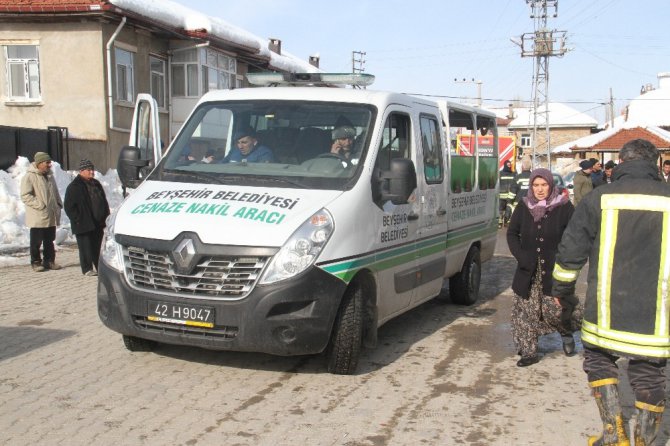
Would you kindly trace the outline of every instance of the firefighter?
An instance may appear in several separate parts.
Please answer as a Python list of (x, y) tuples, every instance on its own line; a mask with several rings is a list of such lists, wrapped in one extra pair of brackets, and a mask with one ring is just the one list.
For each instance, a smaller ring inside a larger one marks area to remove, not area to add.
[(510, 206), (515, 196), (512, 191), (512, 187), (515, 181), (515, 175), (512, 169), (512, 164), (511, 160), (506, 160), (503, 167), (499, 173), (500, 186), (499, 193), (499, 218), (498, 227), (501, 228), (508, 223), (511, 216)]
[(512, 185), (511, 192), (514, 196), (512, 210), (526, 195), (528, 191), (529, 185), (530, 176), (532, 165), (531, 160), (529, 156), (524, 156), (521, 162), (521, 172), (515, 177), (515, 181)]
[(560, 300), (572, 296), (580, 269), (588, 260), (589, 264), (582, 330), (582, 342), (584, 346), (584, 368), (603, 423), (602, 435), (589, 438), (589, 445), (629, 445), (619, 397), (617, 358), (629, 358), (628, 379), (635, 395), (634, 445), (653, 445), (659, 429), (665, 403), (665, 368), (670, 349), (670, 189), (659, 180), (656, 162), (660, 153), (653, 144), (643, 139), (636, 139), (626, 143), (619, 152), (621, 163), (613, 172), (614, 181), (606, 187), (596, 188), (582, 199), (565, 231), (560, 244), (553, 273), (553, 294)]

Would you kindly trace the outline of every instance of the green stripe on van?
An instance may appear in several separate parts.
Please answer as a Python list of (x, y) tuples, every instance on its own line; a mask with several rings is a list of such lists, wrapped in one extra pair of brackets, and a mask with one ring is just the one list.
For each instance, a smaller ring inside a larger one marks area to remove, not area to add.
[(450, 231), (446, 234), (439, 234), (430, 238), (421, 240), (416, 243), (397, 247), (393, 247), (371, 254), (364, 254), (358, 257), (335, 263), (317, 265), (325, 271), (339, 278), (347, 283), (362, 269), (369, 269), (375, 273), (387, 269), (432, 255), (447, 248), (451, 248), (497, 232), (497, 220), (489, 224), (483, 224)]

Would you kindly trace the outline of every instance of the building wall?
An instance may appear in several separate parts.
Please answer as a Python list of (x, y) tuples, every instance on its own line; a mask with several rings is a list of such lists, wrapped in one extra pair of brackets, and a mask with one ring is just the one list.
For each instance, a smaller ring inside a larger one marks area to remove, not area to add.
[[(590, 129), (586, 128), (550, 128), (550, 141), (552, 148), (588, 135), (591, 134)], [(543, 154), (546, 141), (546, 134), (544, 129), (540, 129), (537, 134), (537, 146), (541, 148)], [(521, 134), (532, 134), (532, 128), (528, 129), (521, 129), (515, 128), (513, 132), (518, 144), (521, 140)]]
[[(134, 54), (134, 78), (135, 96), (140, 93), (151, 93), (150, 54), (166, 61), (166, 99), (169, 103), (169, 93), (170, 89), (169, 80), (168, 50), (169, 42), (166, 38), (160, 38), (127, 22), (114, 41), (114, 45), (119, 45), (122, 49), (131, 50)], [(134, 108), (134, 103), (116, 100), (116, 73), (114, 57), (114, 46), (112, 46), (111, 54), (112, 64), (113, 120), (108, 139), (106, 152), (107, 156), (106, 164), (111, 168), (115, 168), (121, 148), (128, 143)], [(167, 147), (169, 140), (169, 130), (168, 107), (159, 111), (159, 123), (161, 131), (161, 138)], [(102, 50), (106, 54), (106, 45), (118, 27), (118, 23), (104, 25)], [(107, 100), (107, 91), (105, 91), (105, 100)], [(105, 80), (107, 75), (105, 70)]]
[(92, 140), (106, 140), (105, 104), (104, 99), (104, 77), (102, 60), (100, 24), (94, 22), (48, 23), (20, 23), (4, 22), (0, 28), (0, 44), (7, 44), (13, 42), (36, 41), (39, 46), (40, 84), (42, 101), (37, 104), (10, 104), (7, 100), (8, 92), (5, 53), (0, 51), (2, 66), (0, 70), (0, 113), (4, 125), (34, 128), (45, 128), (49, 126), (67, 127), (71, 136)]

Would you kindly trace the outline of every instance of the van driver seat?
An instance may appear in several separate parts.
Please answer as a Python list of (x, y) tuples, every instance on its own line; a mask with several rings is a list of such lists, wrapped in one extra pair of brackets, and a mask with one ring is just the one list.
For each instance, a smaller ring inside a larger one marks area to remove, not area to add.
[(319, 155), (329, 152), (332, 141), (329, 131), (314, 127), (308, 127), (300, 130), (295, 145), (295, 152), (298, 162), (302, 162), (309, 159), (314, 158)]

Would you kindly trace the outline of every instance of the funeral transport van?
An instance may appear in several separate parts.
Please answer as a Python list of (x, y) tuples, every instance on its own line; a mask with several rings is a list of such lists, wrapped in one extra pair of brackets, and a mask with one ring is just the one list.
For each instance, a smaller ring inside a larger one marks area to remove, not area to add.
[[(324, 353), (330, 373), (354, 374), (363, 347), (374, 347), (380, 325), (434, 297), (448, 298), (455, 303), (469, 305), (478, 299), (482, 263), (493, 256), (497, 229), (498, 152), (495, 116), (478, 108), (361, 88), (372, 81), (371, 75), (259, 74), (249, 81), (273, 86), (211, 91), (201, 98), (165, 152), (161, 153), (155, 101), (144, 94), (137, 101), (130, 145), (122, 149), (117, 170), (129, 194), (109, 220), (99, 265), (98, 312), (103, 324), (120, 334), (130, 351), (149, 351), (158, 343), (186, 345), (211, 349), (292, 355)], [(349, 143), (349, 152), (333, 153), (334, 144)], [(340, 83), (354, 84), (357, 88), (343, 88)], [(246, 143), (253, 151), (240, 153)]]

